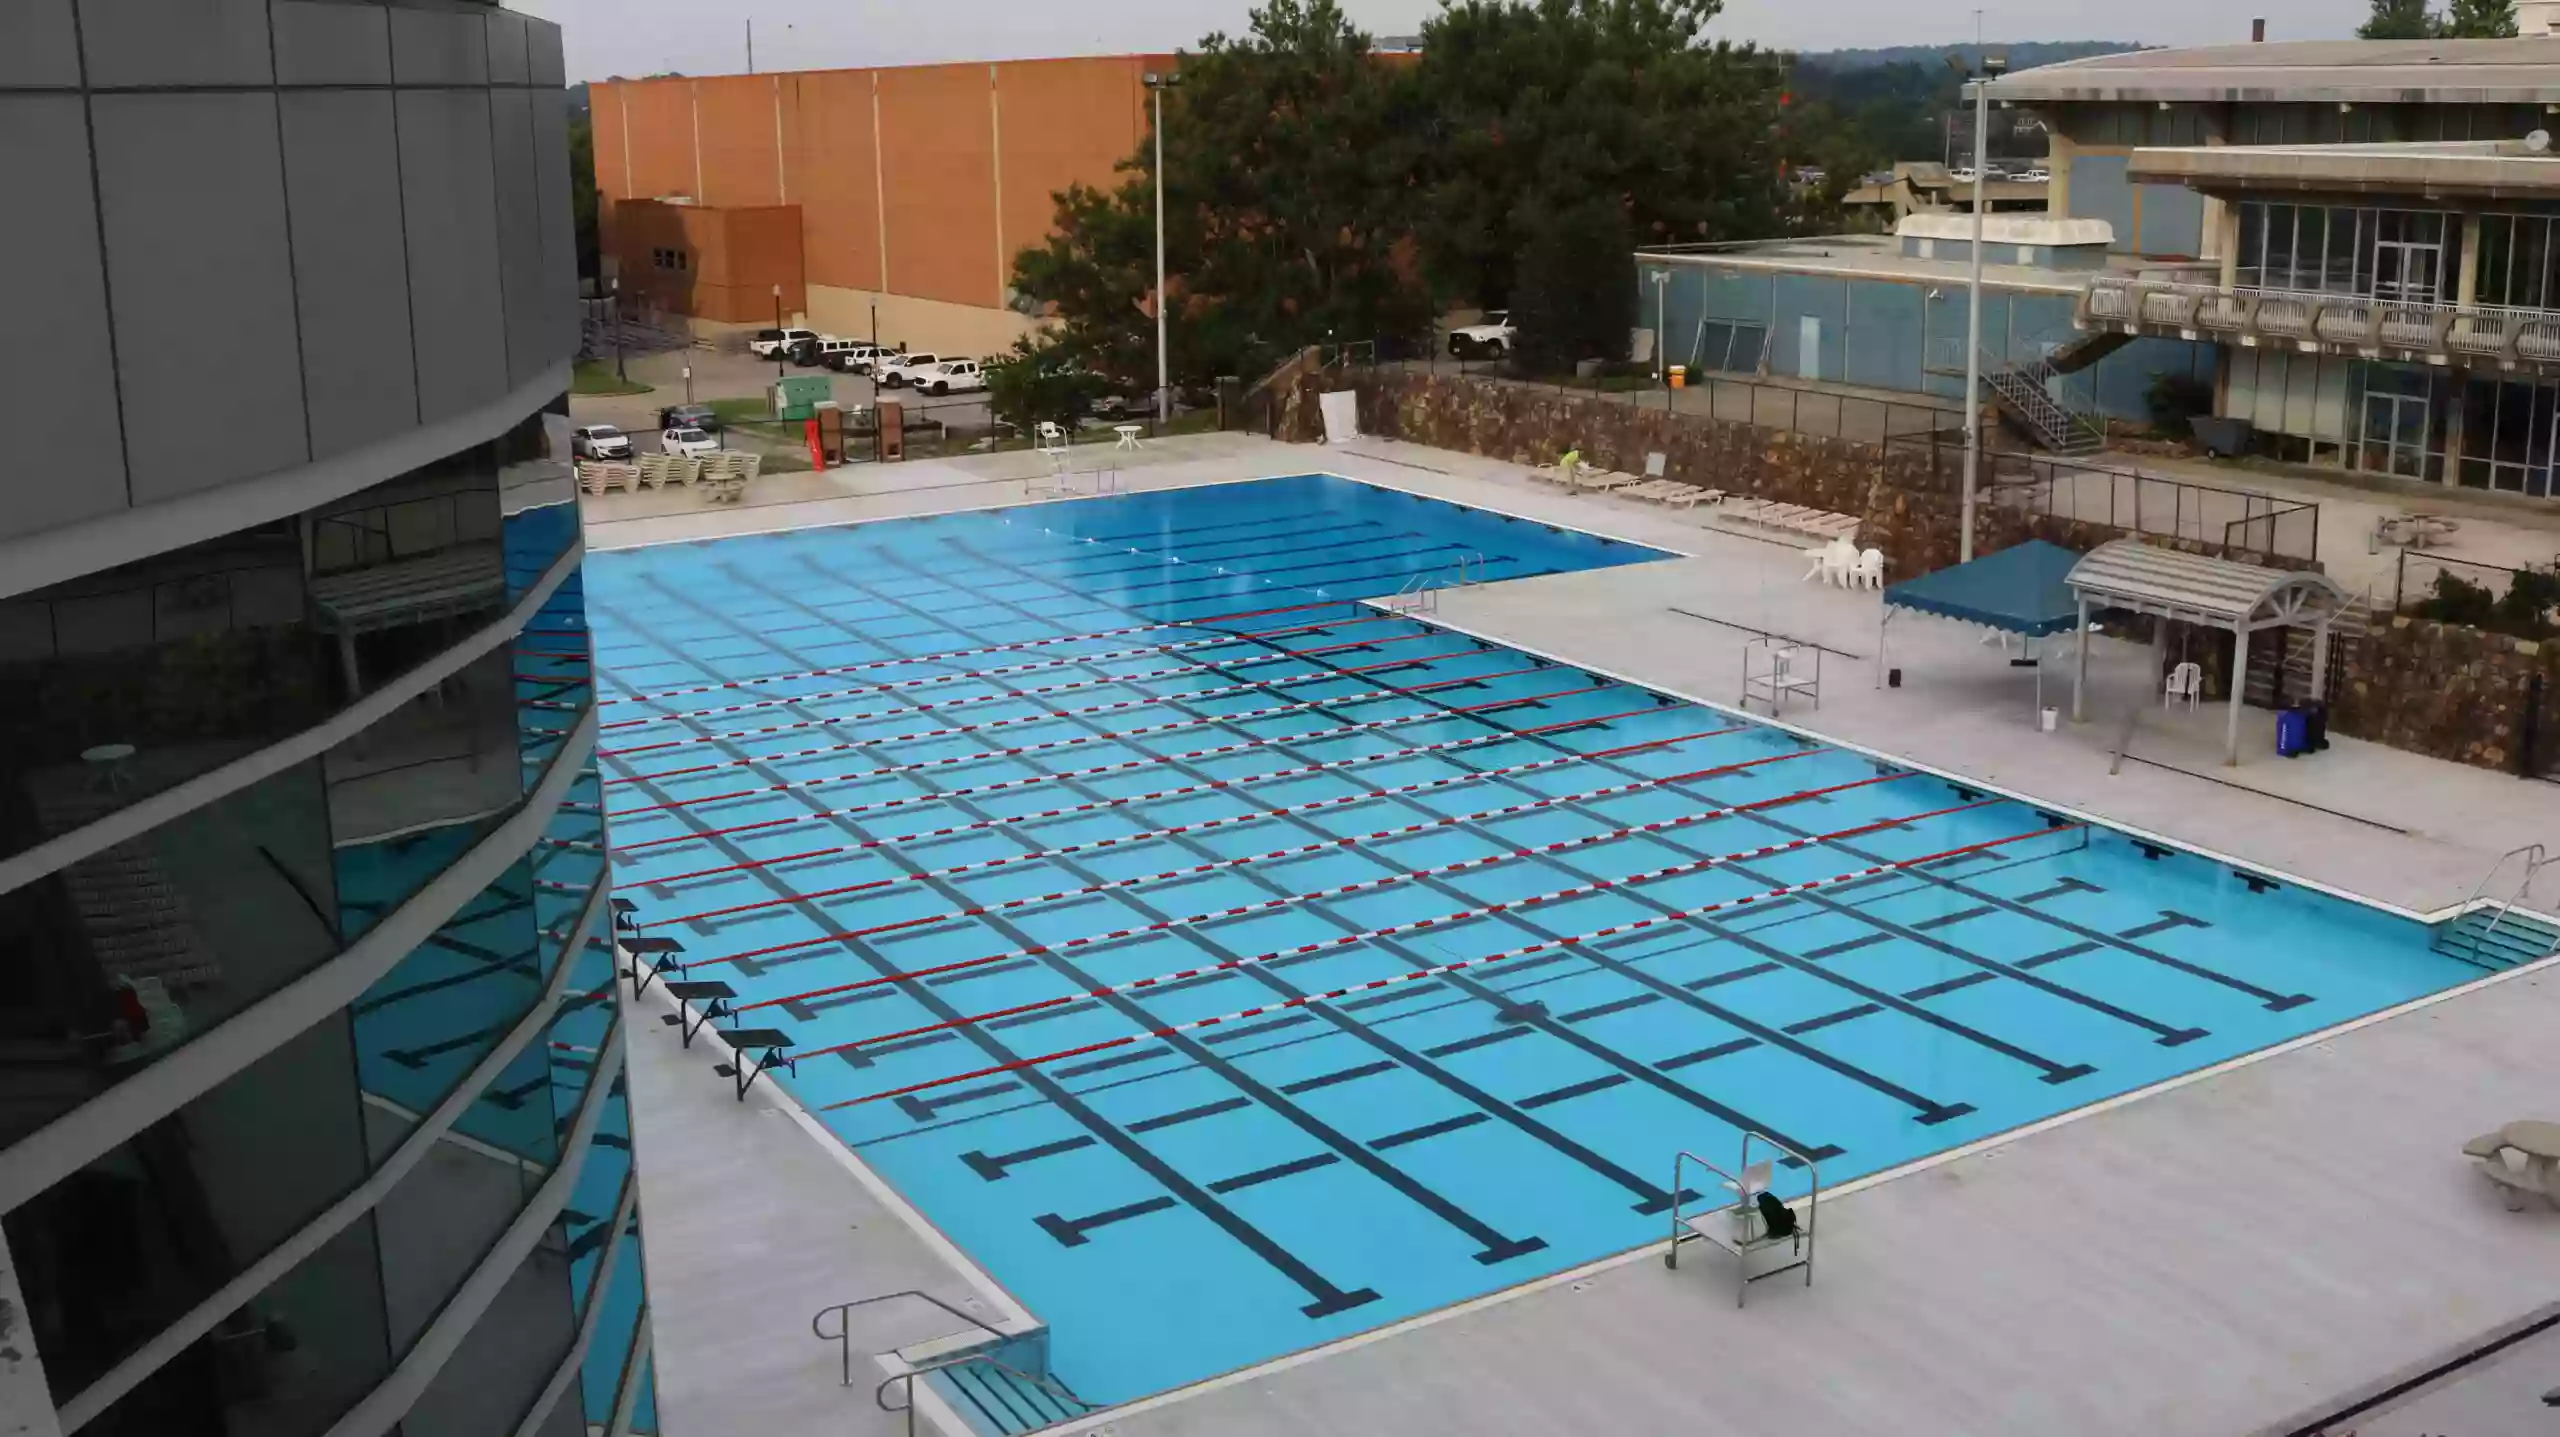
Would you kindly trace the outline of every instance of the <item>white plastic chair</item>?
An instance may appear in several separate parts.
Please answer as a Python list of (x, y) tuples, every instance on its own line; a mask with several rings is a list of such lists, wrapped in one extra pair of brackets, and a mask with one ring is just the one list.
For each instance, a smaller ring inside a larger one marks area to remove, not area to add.
[(2164, 708), (2173, 708), (2179, 698), (2184, 698), (2190, 711), (2194, 710), (2201, 698), (2201, 667), (2193, 662), (2182, 662), (2171, 669), (2166, 682), (2164, 696)]
[(1884, 581), (1884, 556), (1879, 548), (1869, 547), (1860, 554), (1856, 577), (1859, 587), (1881, 589)]

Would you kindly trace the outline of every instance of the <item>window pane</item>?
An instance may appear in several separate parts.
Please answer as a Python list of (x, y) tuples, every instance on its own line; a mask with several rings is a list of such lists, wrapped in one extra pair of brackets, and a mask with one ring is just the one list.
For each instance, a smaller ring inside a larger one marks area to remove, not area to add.
[(515, 1428), (566, 1356), (576, 1334), (564, 1256), (555, 1238), (535, 1246), (401, 1421), (402, 1437), (501, 1437)]

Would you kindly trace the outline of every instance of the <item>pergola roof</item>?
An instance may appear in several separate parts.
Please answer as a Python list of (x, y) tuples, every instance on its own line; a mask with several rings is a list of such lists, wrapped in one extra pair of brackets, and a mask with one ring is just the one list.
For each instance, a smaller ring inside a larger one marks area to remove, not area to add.
[(2249, 632), (2324, 620), (2344, 606), (2347, 596), (2334, 581), (2317, 572), (2275, 569), (2187, 553), (2121, 538), (2094, 549), (2072, 569), (2066, 582), (2091, 604)]

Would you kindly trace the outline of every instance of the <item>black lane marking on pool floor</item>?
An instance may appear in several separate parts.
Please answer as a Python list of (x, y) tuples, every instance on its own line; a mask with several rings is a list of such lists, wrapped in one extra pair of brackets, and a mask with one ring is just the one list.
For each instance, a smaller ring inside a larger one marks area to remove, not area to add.
[(1001, 1154), (990, 1154), (974, 1150), (960, 1153), (960, 1160), (988, 1181), (1001, 1180), (1009, 1175), (1011, 1168), (1017, 1165), (1092, 1147), (1096, 1141), (1090, 1134), (1079, 1134), (1071, 1137)]
[(1463, 1114), (1404, 1130), (1371, 1140), (1372, 1149), (1383, 1151), (1483, 1124), (1492, 1120), (1489, 1114), (1478, 1111)]
[(2137, 939), (2179, 927), (2209, 928), (2213, 926), (2210, 922), (2192, 917), (2172, 910), (2161, 910), (2161, 918), (2121, 931), (2117, 936), (2123, 939)]
[[(1755, 1036), (1914, 1108), (1923, 1123), (1940, 1122), (1973, 1110), (1970, 1104), (1942, 1104), (1813, 1046), (1799, 1043), (1783, 1033), (1606, 954), (1599, 945), (1581, 945), (1576, 951), (1594, 965)], [(1711, 1113), (1736, 1127), (1768, 1133), (1800, 1151), (1814, 1151), (1817, 1160), (1830, 1154), (1738, 1114), (1698, 1091), (1663, 1079), (1658, 1070), (1613, 1049), (1602, 1048), (1558, 1025), (1541, 1025), (1546, 1030), (1692, 1105), (1712, 1104)], [(1532, 743), (1635, 777), (1649, 777), (1641, 771), (1609, 760), (1592, 759), (1541, 734), (1524, 736)], [(1876, 1000), (1890, 998), (1799, 961), (1773, 948), (1763, 948), (1769, 958), (1801, 967)], [(1546, 940), (1562, 936), (1533, 917), (1534, 910), (1516, 910), (1502, 915), (1510, 922)], [(1676, 911), (1675, 907), (1645, 893), (1640, 886), (1626, 885), (1608, 891), (1663, 913)], [(1539, 861), (1584, 883), (1599, 877), (1554, 854), (1541, 854)], [(1707, 852), (1676, 841), (1667, 831), (1646, 836), (1692, 858), (1708, 858)], [(1709, 929), (1746, 946), (1762, 947), (1722, 926), (1693, 918), (1677, 921)], [(1470, 905), (1475, 901), (1462, 891), (1426, 876), (1416, 881)], [(1506, 777), (1486, 780), (1535, 799), (1550, 796)], [(1498, 847), (1504, 846), (1478, 824), (1463, 824), (1459, 830)], [(1969, 1034), (1975, 1030), (1917, 1009), (1928, 1022)], [(1588, 804), (1574, 803), (1561, 808), (1606, 823)], [(1452, 755), (1452, 767), (1472, 767), (1464, 757)], [(1471, 981), (1451, 975), (1450, 981), (1465, 990)], [(1421, 805), (1409, 805), (1435, 818), (1439, 815)], [(1672, 792), (1689, 792), (1686, 785), (1671, 785)], [(1998, 1044), (2001, 1040), (1979, 1034), (1982, 1041)], [(1729, 807), (1724, 801), (1712, 801), (1707, 807)], [(2059, 1065), (2046, 1064), (2047, 1071), (2059, 1070)]]
[[(1531, 1117), (1522, 1110), (1350, 1016), (1344, 1005), (1318, 1004), (1307, 1010), (1246, 1028), (1226, 1030), (1230, 1039), (1303, 1021), (1328, 1023), (1463, 1099), (1499, 1117), (1518, 1130), (1637, 1195), (1637, 1210), (1648, 1214), (1666, 1209), (1675, 1200), (1660, 1185), (1614, 1162), (1568, 1135)], [(1291, 999), (1304, 993), (1277, 973), (1280, 963), (1254, 965), (1244, 970), (1277, 995)], [(1228, 732), (1255, 741), (1271, 751), (1301, 762), (1306, 758), (1283, 737), (1265, 739), (1228, 725)], [(1248, 867), (1238, 875), (1276, 897), (1292, 891)], [(1346, 932), (1359, 931), (1362, 925), (1324, 909), (1312, 907), (1307, 911)], [(1337, 837), (1299, 816), (1273, 815), (1275, 821), (1292, 823), (1316, 839)], [(1229, 951), (1195, 928), (1184, 932), (1190, 940), (1224, 960)], [(1381, 940), (1380, 947), (1404, 955), (1419, 966), (1429, 966), (1409, 948)], [(1164, 765), (1199, 782), (1208, 776), (1183, 763)], [(1246, 791), (1230, 790), (1235, 796), (1269, 810), (1276, 805), (1249, 797)], [(1217, 856), (1187, 841), (1183, 844), (1206, 857)]]
[(1306, 1172), (1331, 1166), (1343, 1160), (1338, 1154), (1328, 1152), (1307, 1156), (1237, 1176), (1211, 1182), (1208, 1186), (1212, 1192), (1223, 1194)]
[[(1075, 1247), (1084, 1244), (1090, 1231), (1104, 1226), (1176, 1207), (1176, 1199), (1166, 1196), (1159, 1196), (1074, 1219), (1066, 1218), (1054, 1213), (1038, 1215), (1032, 1220), (1062, 1246)], [(1322, 1313), (1310, 1312), (1309, 1316), (1325, 1316), (1360, 1304), (1356, 1302), (1343, 1302)], [(1367, 1292), (1360, 1301), (1375, 1300), (1376, 1294)]]
[(1251, 1100), (1243, 1097), (1230, 1097), (1170, 1113), (1124, 1124), (1131, 1133), (1150, 1132), (1252, 1107)]
[[(1168, 1043), (1344, 1159), (1478, 1244), (1475, 1260), (1488, 1266), (1544, 1248), (1544, 1238), (1506, 1236), (1427, 1184), (1380, 1157), (1184, 1032), (1161, 1035)], [(1104, 986), (1065, 955), (1052, 952), (1037, 956), (1078, 991), (1090, 992)], [(1135, 997), (1115, 993), (1102, 998), (1122, 1019), (1144, 1030), (1158, 1027), (1157, 1021)], [(1034, 947), (1027, 933), (990, 913), (979, 919), (1017, 947)], [(783, 604), (794, 602), (758, 579), (723, 565), (730, 579)], [(1195, 930), (1185, 930), (1182, 936), (1223, 962), (1240, 957)], [(857, 589), (861, 587), (805, 554), (799, 564), (826, 580)], [(1048, 860), (1083, 884), (1099, 881), (1093, 871), (1064, 857)], [(1153, 922), (1169, 917), (1125, 892), (1119, 902)], [(953, 805), (974, 820), (988, 816), (973, 803), (954, 798)], [(1066, 787), (1091, 799), (1103, 796), (1082, 782), (1069, 781)], [(948, 884), (931, 878), (922, 879), (949, 900), (958, 897)], [(1215, 856), (1195, 845), (1186, 845), (1206, 856)], [(1012, 685), (990, 679), (1000, 689)]]
[[(1708, 1095), (1669, 1080), (1645, 1063), (1551, 1022), (1541, 1021), (1539, 1028), (1632, 1077), (1740, 1129), (1769, 1132), (1801, 1150), (1809, 1146), (1771, 1128), (1764, 1123), (1736, 1112)], [(1663, 984), (1657, 991), (1719, 1018), (1729, 1025), (1753, 1031), (1809, 1060), (1879, 1089), (1938, 1121), (1966, 1109), (1937, 1103), (1822, 1052), (1790, 1041), (1783, 1034)], [(1580, 952), (1585, 959), (1646, 985), (1660, 982), (1587, 947)], [(1466, 906), (1474, 906), (1475, 900), (1459, 889), (1426, 875), (1416, 878), (1419, 885), (1439, 892)], [(1444, 979), (1458, 989), (1499, 1003), (1498, 994), (1472, 977), (1449, 976)], [(1560, 936), (1524, 913), (1515, 912), (1504, 916), (1529, 932), (1550, 939)], [(1380, 798), (1407, 806), (1430, 819), (1442, 817), (1437, 811), (1412, 801), (1412, 796), (1379, 793)], [(1526, 736), (1537, 745), (1579, 759), (1584, 755), (1557, 742), (1552, 735)], [(1351, 932), (1358, 928), (1321, 905), (1312, 905), (1308, 911)], [(1497, 847), (1505, 846), (1477, 824), (1460, 825), (1460, 831)], [(1481, 711), (1462, 716), (1470, 721), (1507, 732), (1508, 726), (1495, 724)], [(1564, 872), (1586, 879), (1590, 876), (1545, 854), (1541, 858)], [(1503, 780), (1504, 786), (1530, 797), (1545, 798), (1546, 793)], [(1392, 953), (1411, 953), (1400, 943), (1380, 941), (1377, 946)], [(1355, 776), (1351, 781), (1378, 791), (1384, 786)], [(1291, 753), (1284, 738), (1270, 745), (1284, 753)], [(1337, 667), (1318, 657), (1306, 660), (1326, 668)], [(1286, 966), (1293, 960), (1283, 958), (1267, 966), (1274, 969)], [(1445, 709), (1451, 707), (1438, 699), (1426, 698), (1426, 702)], [(1816, 1148), (1817, 1158), (1829, 1155), (1837, 1149)], [(1310, 827), (1310, 832), (1325, 839), (1335, 836)], [(1231, 671), (1223, 671), (1228, 678), (1249, 682)], [(1469, 768), (1466, 762), (1454, 762), (1452, 767)], [(1569, 805), (1573, 808), (1588, 811), (1587, 805)], [(1248, 802), (1256, 801), (1249, 795), (1239, 795)]]
[[(1169, 1194), (1118, 1210), (1101, 1221), (1114, 1221), (1182, 1204), (1196, 1211), (1258, 1259), (1298, 1287), (1311, 1300), (1299, 1309), (1309, 1317), (1329, 1316), (1379, 1299), (1376, 1290), (1339, 1286), (1098, 1113), (1051, 1074), (1023, 1068), (1022, 1084), (1039, 1092), (1057, 1110), (1114, 1151)], [(933, 990), (912, 982), (898, 985), (939, 1021), (955, 1022), (964, 1016)], [(1047, 1213), (1034, 1220), (1064, 1245), (1078, 1245), (1095, 1220), (1069, 1220)], [(963, 1034), (995, 1063), (1011, 1063), (1023, 1056), (981, 1029), (969, 1028)], [(855, 955), (883, 977), (894, 971), (874, 949), (854, 949)], [(667, 584), (652, 582), (670, 604), (709, 614)], [(723, 836), (705, 834), (703, 839), (736, 863), (745, 856)], [(859, 841), (875, 836), (859, 824), (838, 816), (827, 820)], [(791, 892), (770, 876), (748, 868), (748, 878), (782, 897)], [(615, 607), (597, 605), (636, 632), (649, 634), (649, 628)], [(803, 917), (825, 927), (826, 915), (802, 904)], [(795, 798), (816, 813), (822, 805), (795, 791)], [(695, 815), (676, 810), (698, 830), (709, 827)], [(721, 677), (705, 665), (694, 665), (710, 680)], [(663, 801), (662, 790), (651, 797)]]

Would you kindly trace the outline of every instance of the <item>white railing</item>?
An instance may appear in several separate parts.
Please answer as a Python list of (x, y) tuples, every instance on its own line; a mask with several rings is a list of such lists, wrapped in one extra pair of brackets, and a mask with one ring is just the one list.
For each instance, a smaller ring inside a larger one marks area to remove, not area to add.
[(2094, 278), (2081, 304), (2082, 325), (2134, 326), (2376, 351), (2560, 364), (2560, 311), (2454, 304), (2371, 296), (2237, 286), (2229, 289), (2119, 276)]

